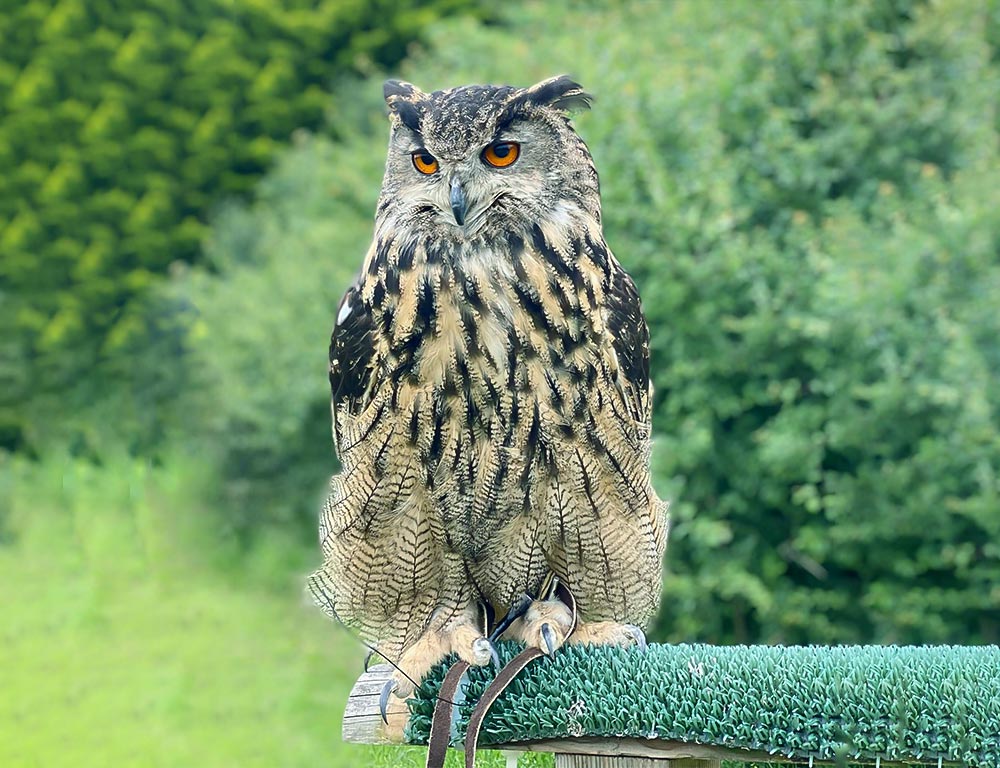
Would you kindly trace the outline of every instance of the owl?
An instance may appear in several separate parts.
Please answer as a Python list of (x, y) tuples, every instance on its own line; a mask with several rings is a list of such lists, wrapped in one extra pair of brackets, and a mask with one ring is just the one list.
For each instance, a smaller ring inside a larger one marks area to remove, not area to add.
[[(357, 277), (340, 304), (330, 346), (333, 433), (342, 469), (332, 480), (318, 529), (324, 563), (308, 580), (313, 597), (324, 610), (350, 627), (397, 668), (389, 688), (405, 697), (428, 670), (451, 652), (477, 666), (491, 663), (494, 620), (505, 616), (504, 635), (553, 654), (563, 643), (644, 644), (642, 629), (657, 611), (668, 526), (667, 508), (651, 487), (649, 465), (651, 420), (648, 333), (635, 285), (604, 242), (598, 175), (587, 147), (567, 116), (592, 101), (579, 84), (562, 75), (527, 88), (476, 85), (426, 93), (411, 84), (390, 79), (383, 88), (392, 126), (384, 179), (375, 214), (374, 236)], [(574, 613), (552, 584), (561, 584), (576, 599)]]

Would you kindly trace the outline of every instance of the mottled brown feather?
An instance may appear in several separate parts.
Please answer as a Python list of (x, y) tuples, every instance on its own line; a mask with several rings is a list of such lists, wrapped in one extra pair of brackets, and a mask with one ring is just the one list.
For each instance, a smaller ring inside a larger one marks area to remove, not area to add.
[[(588, 152), (558, 107), (532, 101), (530, 90), (478, 86), (426, 95), (408, 84), (387, 85), (387, 100), (397, 116), (373, 243), (357, 279), (344, 298), (331, 341), (330, 375), (335, 438), (343, 470), (333, 478), (319, 526), (324, 563), (309, 581), (318, 604), (395, 659), (433, 622), (442, 622), (480, 600), (501, 616), (521, 592), (534, 593), (551, 569), (575, 594), (581, 619), (647, 624), (659, 604), (660, 565), (667, 538), (667, 511), (649, 483), (650, 401), (648, 333), (635, 286), (606, 246), (601, 229), (597, 177)], [(475, 222), (462, 229), (445, 220), (448, 207), (434, 204), (436, 189), (410, 177), (404, 161), (395, 159), (393, 146), (410, 147), (416, 135), (442, 157), (477, 156), (479, 143), (493, 141), (498, 119), (507, 120), (517, 104), (512, 130), (563, 149), (550, 167), (527, 151), (518, 186), (497, 194)], [(568, 79), (533, 91), (565, 105), (586, 95)]]

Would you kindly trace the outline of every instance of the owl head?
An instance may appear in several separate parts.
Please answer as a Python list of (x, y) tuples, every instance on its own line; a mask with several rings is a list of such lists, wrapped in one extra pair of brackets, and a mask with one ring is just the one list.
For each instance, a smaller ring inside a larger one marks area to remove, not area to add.
[(562, 75), (525, 88), (474, 85), (427, 93), (408, 83), (389, 79), (383, 88), (392, 123), (386, 168), (376, 219), (377, 229), (460, 240), (531, 231), (533, 225), (549, 220), (563, 225), (585, 216), (600, 220), (598, 177), (588, 150), (569, 122), (570, 111), (589, 107), (592, 98), (574, 81)]

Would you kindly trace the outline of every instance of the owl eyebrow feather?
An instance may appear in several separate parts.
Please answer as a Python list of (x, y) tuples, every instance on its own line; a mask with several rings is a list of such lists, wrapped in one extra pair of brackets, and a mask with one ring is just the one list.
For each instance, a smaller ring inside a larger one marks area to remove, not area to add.
[(576, 82), (564, 75), (550, 79), (518, 93), (509, 100), (496, 122), (496, 133), (498, 134), (516, 120), (527, 116), (533, 107), (549, 107), (561, 112), (565, 115), (570, 112), (590, 108), (593, 97)]
[(390, 103), (390, 107), (400, 119), (401, 123), (418, 135), (420, 135), (420, 127), (422, 114), (420, 108), (417, 104), (400, 97), (393, 97)]
[(508, 111), (499, 118), (495, 126), (493, 137), (488, 144), (493, 144), (501, 139), (502, 134), (509, 130), (512, 124), (526, 116), (520, 112), (514, 111)]

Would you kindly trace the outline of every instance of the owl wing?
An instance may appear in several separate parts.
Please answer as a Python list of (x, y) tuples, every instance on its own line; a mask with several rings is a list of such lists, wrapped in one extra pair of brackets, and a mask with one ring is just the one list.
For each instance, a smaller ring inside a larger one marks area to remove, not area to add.
[[(424, 502), (417, 488), (424, 476), (418, 451), (409, 441), (409, 431), (395, 413), (397, 388), (391, 378), (385, 375), (386, 341), (380, 336), (386, 321), (378, 306), (364, 300), (366, 270), (347, 291), (340, 304), (330, 343), (330, 377), (335, 442), (342, 470), (331, 479), (330, 491), (320, 515), (319, 534), (324, 563), (307, 581), (316, 603), (330, 615), (345, 624), (387, 659), (397, 658), (407, 643), (413, 643), (442, 599), (456, 599), (442, 592), (443, 573), (462, 573), (453, 556), (443, 550), (440, 514)], [(397, 406), (409, 413), (410, 401), (401, 401)], [(400, 512), (404, 498), (411, 502)]]
[[(666, 542), (666, 508), (651, 486), (649, 469), (651, 400), (649, 358), (649, 333), (635, 284), (602, 243), (591, 243), (583, 249), (579, 260), (585, 273), (583, 301), (590, 300), (600, 318), (590, 326), (604, 326), (594, 349), (598, 360), (596, 376), (587, 385), (589, 420), (584, 429), (585, 444), (562, 442), (549, 434), (559, 465), (550, 482), (546, 510), (552, 539), (545, 558), (573, 592), (583, 621), (611, 621), (646, 625), (659, 604), (660, 563)], [(594, 274), (602, 274), (600, 301), (593, 301)]]
[(620, 381), (632, 419), (641, 424), (648, 424), (651, 418), (650, 407), (651, 385), (649, 371), (649, 330), (643, 315), (639, 295), (632, 278), (620, 267), (612, 272), (610, 286), (605, 296), (608, 328), (612, 338), (612, 346), (618, 361)]
[(329, 352), (329, 376), (331, 389), (334, 439), (337, 446), (341, 443), (341, 426), (337, 414), (346, 406), (347, 411), (353, 414), (359, 413), (364, 404), (365, 393), (369, 390), (375, 364), (373, 331), (374, 319), (370, 311), (360, 297), (360, 278), (347, 290), (338, 307), (337, 319), (331, 337)]

